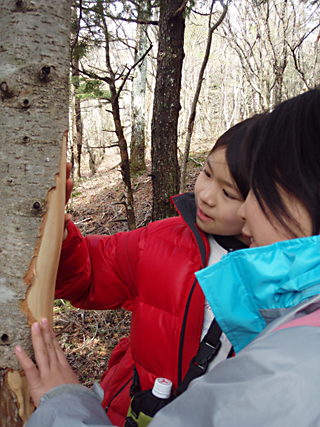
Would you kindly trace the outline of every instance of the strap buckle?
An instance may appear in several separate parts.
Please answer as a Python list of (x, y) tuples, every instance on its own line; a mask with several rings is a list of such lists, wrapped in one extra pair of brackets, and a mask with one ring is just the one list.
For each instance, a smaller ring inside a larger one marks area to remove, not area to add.
[(141, 391), (139, 376), (135, 365), (133, 369), (133, 374), (132, 383), (130, 387), (130, 396), (131, 398), (137, 393)]
[(214, 358), (219, 351), (221, 346), (221, 342), (219, 338), (216, 346), (214, 346), (209, 343), (205, 341), (201, 341), (197, 355), (191, 360), (190, 365), (191, 366), (192, 364), (197, 366), (205, 373), (208, 367), (209, 362)]
[(187, 388), (191, 381), (203, 375), (206, 371), (208, 367), (209, 362), (217, 355), (221, 346), (220, 338), (215, 346), (214, 346), (203, 340), (201, 341), (197, 355), (190, 361), (189, 368), (183, 380), (175, 391), (173, 396), (178, 396), (184, 392)]
[(132, 417), (128, 416), (130, 417), (126, 417), (124, 427), (138, 427), (138, 424)]

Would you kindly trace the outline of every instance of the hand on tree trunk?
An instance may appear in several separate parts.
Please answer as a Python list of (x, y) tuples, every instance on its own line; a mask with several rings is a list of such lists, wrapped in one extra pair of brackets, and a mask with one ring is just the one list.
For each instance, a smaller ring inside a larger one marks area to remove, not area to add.
[(37, 322), (33, 323), (31, 332), (37, 367), (27, 355), (21, 346), (16, 346), (15, 353), (27, 378), (31, 397), (35, 406), (38, 407), (40, 399), (43, 395), (55, 387), (66, 384), (80, 384), (80, 383), (68, 362), (53, 332), (49, 327), (49, 323), (47, 319), (42, 319), (40, 324)]

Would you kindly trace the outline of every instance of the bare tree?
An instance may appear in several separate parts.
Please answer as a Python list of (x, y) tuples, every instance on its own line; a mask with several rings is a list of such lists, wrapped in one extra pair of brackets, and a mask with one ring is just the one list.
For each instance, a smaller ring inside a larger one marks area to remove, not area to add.
[[(145, 57), (135, 69), (132, 87), (132, 115), (131, 119), (132, 123), (132, 127), (130, 149), (130, 165), (132, 173), (140, 173), (146, 171), (145, 156), (145, 101), (147, 78), (147, 57)], [(142, 56), (148, 48), (148, 24), (137, 24), (136, 36), (136, 41), (135, 62)], [(138, 18), (144, 20), (150, 17), (151, 9), (150, 1), (143, 0), (138, 11)]]
[(204, 75), (205, 70), (209, 59), (211, 48), (213, 32), (217, 29), (222, 22), (226, 15), (228, 8), (228, 2), (224, 5), (222, 1), (220, 1), (223, 8), (223, 10), (218, 20), (212, 25), (213, 7), (216, 0), (212, 0), (209, 17), (208, 24), (208, 31), (206, 48), (204, 57), (202, 63), (198, 78), (196, 89), (193, 100), (189, 117), (187, 131), (186, 142), (185, 147), (184, 154), (181, 166), (180, 193), (184, 193), (185, 189), (186, 171), (190, 148), (191, 141), (196, 115), (196, 110), (202, 86)]
[(128, 48), (131, 41), (120, 35), (122, 32), (121, 25), (116, 22), (108, 22), (107, 17), (110, 13), (110, 8), (112, 4), (105, 0), (98, 0), (95, 2), (87, 1), (82, 3), (85, 26), (85, 31), (90, 31), (94, 44), (104, 49), (104, 63), (105, 69), (98, 69), (82, 61), (80, 68), (81, 74), (95, 80), (99, 80), (108, 84), (109, 94), (104, 99), (112, 108), (108, 111), (112, 114), (115, 133), (117, 137), (116, 143), (119, 147), (121, 160), (121, 170), (123, 181), (125, 185), (125, 199), (123, 203), (125, 206), (128, 225), (129, 230), (135, 228), (135, 219), (133, 203), (133, 194), (131, 182), (130, 167), (127, 143), (124, 132), (120, 111), (120, 98), (125, 88), (125, 86), (135, 67), (139, 65), (147, 55), (152, 46), (149, 47), (140, 58), (130, 65), (119, 63), (117, 55), (117, 47), (120, 43)]
[[(307, 38), (301, 36), (300, 29), (297, 25), (297, 8), (299, 8), (299, 19), (302, 20), (309, 15), (306, 10), (306, 5), (302, 2), (298, 2), (294, 0), (268, 0), (261, 2), (244, 1), (234, 0), (231, 13), (225, 21), (223, 27), (224, 35), (239, 57), (245, 77), (255, 96), (253, 98), (258, 97), (259, 109), (267, 109), (283, 100), (284, 80), (290, 57), (289, 45), (292, 51), (296, 50), (298, 45)], [(314, 31), (315, 27), (308, 32), (308, 36)], [(307, 28), (304, 22), (303, 29)], [(319, 8), (318, 4), (314, 8)]]
[(74, 87), (73, 96), (74, 107), (73, 122), (73, 147), (72, 153), (76, 160), (77, 170), (77, 176), (81, 179), (81, 167), (82, 153), (83, 127), (81, 115), (81, 103), (80, 99), (77, 95), (77, 89), (79, 89), (79, 78), (80, 74), (79, 69), (79, 58), (72, 57), (72, 83)]
[[(298, 35), (300, 37), (288, 42), (294, 63), (294, 67), (303, 82), (308, 89), (316, 87), (320, 83), (319, 68), (319, 34), (316, 40), (309, 42), (310, 35), (314, 34), (316, 30), (319, 31), (320, 24), (317, 15), (319, 12), (319, 2), (311, 2), (311, 11), (301, 10), (301, 4), (293, 5), (292, 15), (293, 27)], [(307, 42), (308, 44), (306, 49)]]
[(72, 10), (72, 14), (71, 37), (72, 35), (71, 56), (72, 84), (74, 88), (73, 93), (73, 107), (74, 107), (72, 119), (73, 123), (73, 133), (72, 156), (73, 162), (76, 159), (78, 177), (81, 178), (81, 167), (82, 149), (83, 129), (83, 125), (81, 115), (81, 103), (80, 98), (76, 95), (80, 84), (79, 79), (80, 75), (79, 68), (79, 62), (80, 56), (78, 43), (79, 39), (80, 25), (82, 14), (82, 0), (80, 0), (78, 7), (74, 3)]

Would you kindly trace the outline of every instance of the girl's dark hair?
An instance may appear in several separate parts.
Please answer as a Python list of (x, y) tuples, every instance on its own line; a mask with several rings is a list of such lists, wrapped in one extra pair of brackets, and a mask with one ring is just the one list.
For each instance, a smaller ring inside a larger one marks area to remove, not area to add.
[(237, 124), (227, 130), (224, 134), (220, 136), (211, 150), (209, 155), (213, 153), (216, 149), (222, 148), (226, 149), (226, 159), (231, 174), (239, 190), (244, 199), (246, 198), (250, 188), (250, 182), (249, 171), (250, 169), (244, 161), (242, 154), (243, 146), (248, 131), (253, 124), (257, 122), (259, 115), (256, 115)]
[[(319, 234), (320, 226), (320, 90), (314, 89), (281, 103), (270, 113), (264, 115), (251, 129), (247, 136), (246, 147), (246, 159), (252, 160), (251, 175), (251, 187), (264, 213), (270, 219), (271, 212), (287, 230), (292, 232), (288, 224), (299, 226), (289, 213), (284, 203), (282, 195), (284, 190), (287, 194), (296, 197), (307, 209), (311, 217), (313, 229), (313, 234)], [(253, 137), (258, 137), (253, 148), (252, 143)]]

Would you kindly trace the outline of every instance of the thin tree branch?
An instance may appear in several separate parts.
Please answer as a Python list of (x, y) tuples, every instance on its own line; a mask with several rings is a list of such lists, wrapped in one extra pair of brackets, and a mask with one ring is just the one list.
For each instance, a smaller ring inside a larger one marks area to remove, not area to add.
[(140, 59), (135, 62), (128, 70), (128, 71), (121, 84), (117, 92), (117, 97), (119, 97), (120, 93), (122, 90), (132, 70), (141, 62), (142, 62), (152, 48), (153, 47), (152, 44), (151, 44), (144, 54), (140, 57)]
[(135, 18), (125, 18), (117, 16), (113, 16), (110, 14), (106, 14), (107, 17), (114, 20), (118, 20), (131, 23), (143, 24), (150, 25), (158, 25), (159, 23), (159, 21), (147, 20)]
[(175, 18), (178, 14), (184, 10), (189, 0), (185, 0), (183, 4), (172, 14), (171, 19)]

